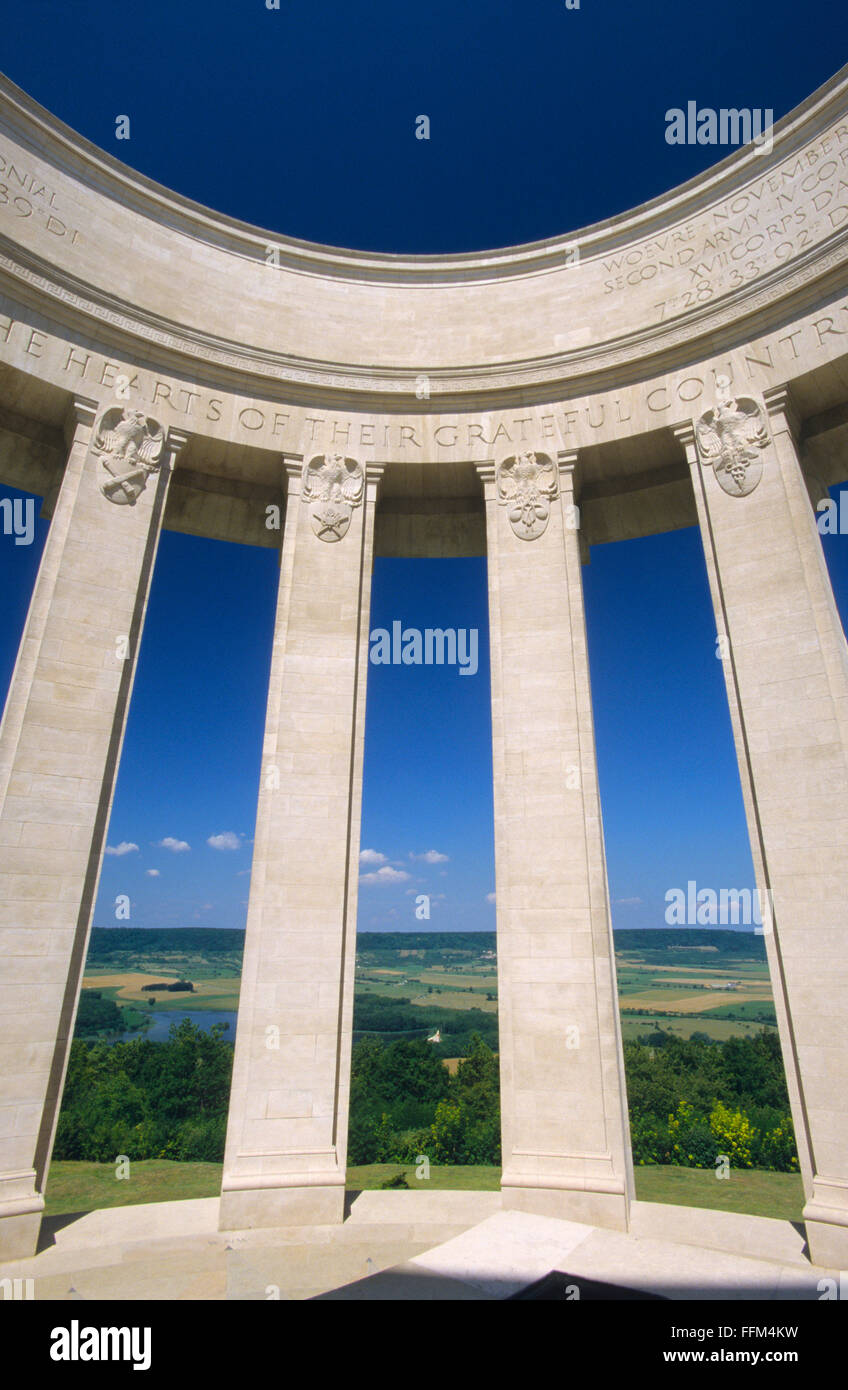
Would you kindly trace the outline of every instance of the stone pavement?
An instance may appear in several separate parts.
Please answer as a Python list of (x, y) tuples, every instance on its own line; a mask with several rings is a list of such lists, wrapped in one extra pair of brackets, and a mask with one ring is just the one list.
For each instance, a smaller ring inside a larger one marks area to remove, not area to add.
[(341, 1226), (286, 1227), (240, 1232), (218, 1232), (218, 1198), (123, 1207), (46, 1219), (36, 1256), (0, 1266), (0, 1279), (33, 1279), (36, 1300), (300, 1300), (319, 1296), (334, 1300), (502, 1300), (555, 1269), (580, 1278), (613, 1283), (678, 1299), (787, 1300), (820, 1298), (819, 1280), (836, 1273), (810, 1265), (802, 1234), (791, 1222), (641, 1202), (633, 1204), (631, 1231), (626, 1233), (501, 1208), (500, 1193), (372, 1191), (352, 1195), (346, 1220)]
[(270, 1298), (275, 1287), (281, 1299), (304, 1299), (400, 1263), (454, 1236), (500, 1208), (499, 1192), (377, 1192), (354, 1193), (343, 1225), (277, 1228), (232, 1232), (218, 1231), (219, 1198), (210, 1198), (103, 1209), (76, 1217), (64, 1216), (45, 1219), (36, 1256), (0, 1265), (0, 1278), (34, 1278), (36, 1299), (214, 1300)]

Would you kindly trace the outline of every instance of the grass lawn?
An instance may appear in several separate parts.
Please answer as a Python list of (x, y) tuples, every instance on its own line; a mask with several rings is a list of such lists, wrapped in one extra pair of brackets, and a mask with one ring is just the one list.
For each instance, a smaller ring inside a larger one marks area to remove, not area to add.
[(431, 1166), (429, 1179), (420, 1181), (415, 1178), (416, 1164), (374, 1164), (348, 1168), (346, 1185), (349, 1190), (371, 1190), (381, 1188), (385, 1181), (403, 1172), (410, 1189), (427, 1190), (476, 1190), (497, 1191), (500, 1185), (501, 1169), (497, 1166)]
[(46, 1201), (46, 1214), (51, 1216), (71, 1212), (80, 1212), (116, 1206), (215, 1196), (220, 1195), (222, 1164), (209, 1162), (180, 1162), (168, 1160), (144, 1160), (129, 1163), (129, 1179), (117, 1180), (115, 1165), (81, 1161), (54, 1161), (50, 1168)]
[(641, 1200), (731, 1211), (781, 1219), (800, 1221), (804, 1201), (801, 1174), (755, 1170), (731, 1169), (729, 1180), (719, 1180), (712, 1169), (693, 1169), (669, 1166), (645, 1165), (634, 1168), (637, 1198)]
[[(131, 1162), (129, 1180), (116, 1181), (114, 1165), (85, 1162), (57, 1161), (51, 1165), (46, 1204), (47, 1216), (141, 1203), (219, 1196), (222, 1164), (149, 1160)], [(730, 1180), (717, 1180), (712, 1171), (658, 1166), (636, 1167), (636, 1195), (641, 1200), (720, 1209), (790, 1220), (800, 1220), (803, 1198), (800, 1175), (750, 1170), (732, 1170)], [(498, 1190), (500, 1179), (499, 1167), (432, 1166), (429, 1181), (415, 1179), (415, 1165), (376, 1164), (349, 1168), (346, 1181), (349, 1190), (374, 1190), (399, 1173), (404, 1173), (411, 1189), (450, 1190)]]

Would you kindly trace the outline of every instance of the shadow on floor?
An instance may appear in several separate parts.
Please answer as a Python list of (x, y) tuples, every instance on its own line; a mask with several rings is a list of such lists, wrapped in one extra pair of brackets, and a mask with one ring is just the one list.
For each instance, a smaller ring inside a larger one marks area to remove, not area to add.
[(353, 1202), (361, 1195), (362, 1189), (347, 1189), (345, 1193), (343, 1216), (343, 1222), (350, 1218)]
[(55, 1234), (59, 1231), (91, 1213), (88, 1209), (79, 1211), (59, 1214), (42, 1218), (36, 1253), (56, 1245)]

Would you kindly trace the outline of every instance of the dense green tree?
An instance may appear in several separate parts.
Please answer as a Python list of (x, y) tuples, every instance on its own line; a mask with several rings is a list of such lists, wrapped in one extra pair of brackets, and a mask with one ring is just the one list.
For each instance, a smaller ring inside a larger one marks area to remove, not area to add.
[(55, 1157), (112, 1161), (120, 1152), (136, 1159), (158, 1157), (203, 1158), (216, 1161), (222, 1159), (233, 1050), (215, 1031), (204, 1033), (187, 1019), (172, 1025), (169, 1041), (161, 1044), (139, 1039), (111, 1046), (75, 1041), (72, 1045), (57, 1134)]
[(99, 1033), (120, 1032), (124, 1027), (122, 1012), (114, 1000), (104, 998), (100, 991), (86, 988), (81, 991), (75, 1027), (74, 1037), (84, 1037)]
[[(186, 1019), (173, 1023), (167, 1043), (154, 1043), (145, 1038), (116, 1043), (73, 1041), (56, 1139), (56, 1158), (112, 1161), (122, 1152), (135, 1159), (169, 1157), (187, 1160), (220, 1160), (223, 1153), (233, 1049), (216, 1028), (206, 1034)], [(701, 1167), (713, 1165), (717, 1152), (733, 1147), (737, 1163), (797, 1172), (797, 1162), (779, 1046), (773, 1031), (720, 1043), (665, 1035), (661, 1047), (628, 1041), (624, 1050), (635, 1162), (681, 1163)], [(422, 1153), (433, 1162), (497, 1164), (500, 1160), (499, 1062), (486, 1037), (469, 1032), (467, 1054), (451, 1077), (436, 1046), (420, 1040), (386, 1042), (368, 1035), (354, 1045), (352, 1061), (349, 1157), (352, 1164), (393, 1161), (413, 1164)]]

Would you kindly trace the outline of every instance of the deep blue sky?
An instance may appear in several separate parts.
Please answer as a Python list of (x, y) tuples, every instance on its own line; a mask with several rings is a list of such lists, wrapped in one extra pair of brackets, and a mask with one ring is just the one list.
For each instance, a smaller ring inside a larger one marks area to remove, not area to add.
[[(7, 9), (0, 67), (73, 128), (149, 176), (217, 209), (291, 235), (328, 243), (401, 252), (480, 249), (569, 232), (660, 193), (714, 163), (714, 149), (666, 145), (665, 109), (686, 104), (772, 108), (779, 119), (848, 58), (848, 9), (826, 0), (795, 4), (717, 1), (710, 8), (584, 0), (576, 11), (558, 0), (406, 6), (375, 0), (345, 5), (201, 0), (126, 6), (32, 0)], [(107, 857), (95, 921), (110, 924), (115, 894), (129, 893), (135, 925), (244, 925), (277, 570), (274, 553), (167, 534), (162, 537), (108, 843), (139, 848)], [(702, 886), (748, 886), (752, 870), (699, 535), (693, 530), (594, 549), (584, 577), (608, 865), (616, 926), (660, 925), (666, 890), (694, 877)], [(477, 627), (483, 657), (478, 675), (461, 678), (455, 668), (370, 668), (362, 844), (393, 874), (362, 885), (360, 927), (422, 928), (412, 909), (418, 891), (431, 894), (433, 928), (494, 927), (491, 767), (484, 562), (377, 562), (371, 625)], [(0, 534), (0, 696), (8, 683), (45, 529), (30, 549)], [(848, 611), (848, 536), (824, 539), (844, 622)], [(115, 140), (115, 116), (130, 115), (131, 141)], [(419, 114), (431, 117), (430, 142), (413, 137)]]
[[(687, 179), (716, 160), (711, 147), (670, 147), (664, 142), (665, 111), (695, 99), (701, 106), (771, 108), (778, 119), (848, 61), (848, 7), (833, 0), (713, 0), (708, 7), (675, 0), (581, 0), (580, 10), (566, 10), (565, 0), (431, 0), (421, 5), (388, 0), (281, 0), (279, 11), (268, 11), (263, 0), (150, 0), (129, 6), (96, 0), (6, 2), (0, 67), (45, 106), (97, 144), (151, 177), (224, 212), (294, 236), (336, 244), (393, 251), (473, 250), (556, 235), (627, 209)], [(415, 140), (415, 117), (430, 116), (430, 142)], [(115, 140), (117, 115), (131, 117), (131, 140)]]
[[(138, 849), (106, 857), (95, 922), (113, 925), (116, 894), (129, 894), (133, 925), (244, 925), (277, 575), (275, 552), (165, 533), (160, 546), (108, 840), (109, 846), (136, 845)], [(662, 925), (666, 890), (694, 878), (701, 887), (753, 887), (752, 868), (700, 538), (695, 528), (646, 539), (594, 547), (583, 573), (604, 819), (614, 925), (621, 927)], [(384, 858), (363, 866), (364, 874), (392, 868), (391, 880), (362, 883), (359, 929), (423, 929), (414, 914), (415, 894), (429, 894), (433, 929), (493, 929), (495, 908), (486, 900), (494, 887), (485, 561), (376, 561), (370, 627), (478, 627), (481, 664), (475, 676), (460, 676), (456, 667), (374, 666), (369, 667), (362, 847)], [(0, 534), (0, 692), (7, 686), (46, 527), (42, 522), (36, 542), (27, 549)], [(844, 624), (848, 613), (848, 534), (822, 538)], [(159, 846), (164, 839), (190, 846), (182, 851)]]

